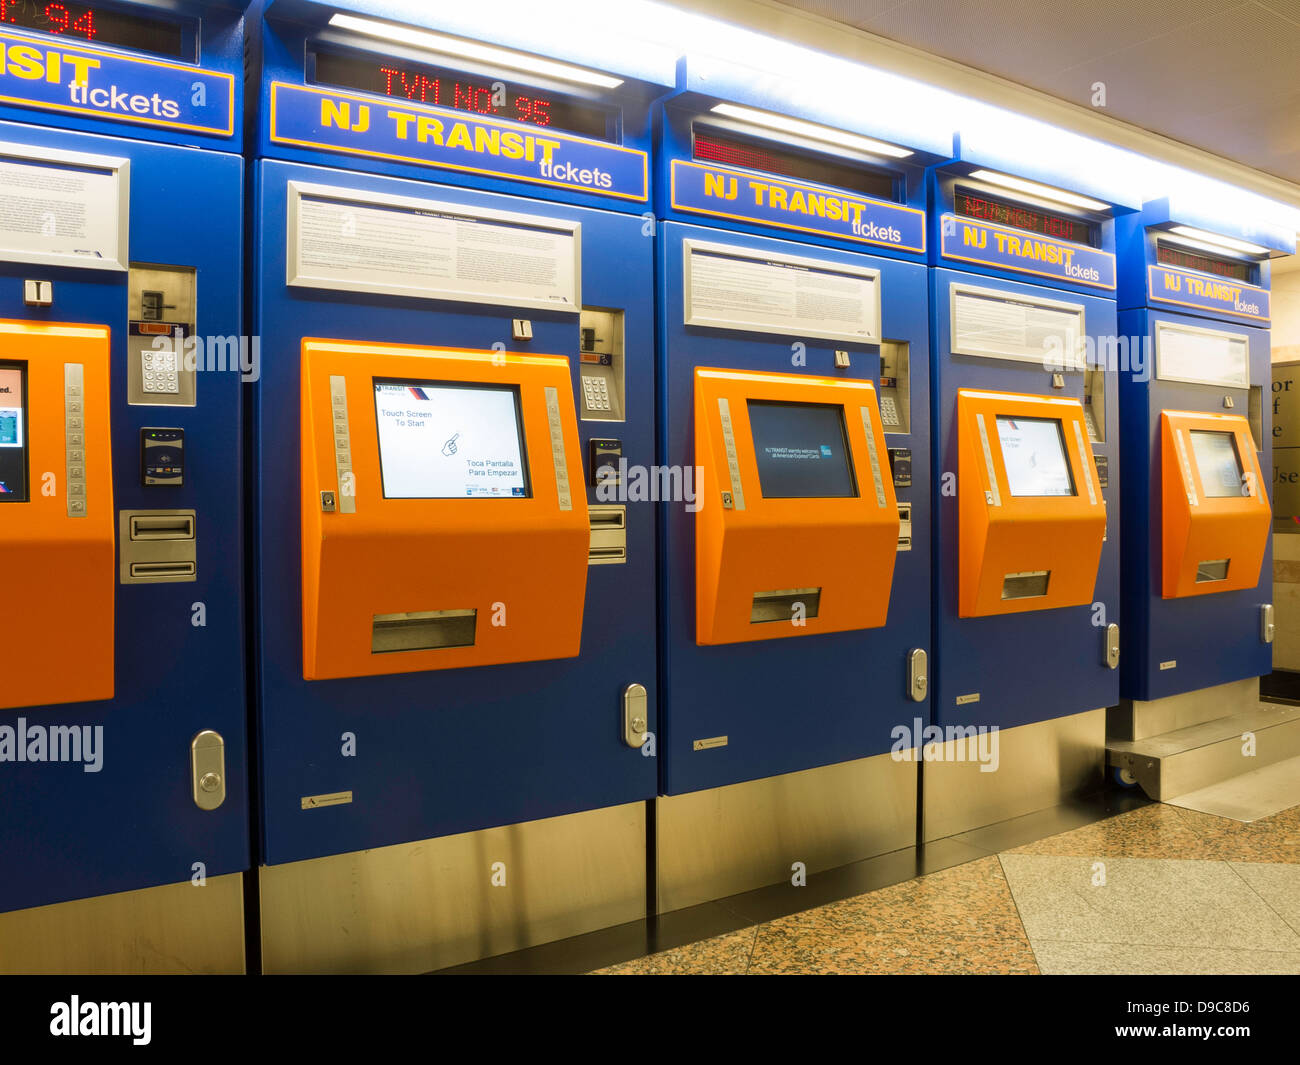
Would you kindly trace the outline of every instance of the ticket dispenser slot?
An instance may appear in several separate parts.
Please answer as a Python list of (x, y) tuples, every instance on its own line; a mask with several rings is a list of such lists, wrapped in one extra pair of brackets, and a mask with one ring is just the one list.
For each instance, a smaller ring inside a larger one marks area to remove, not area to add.
[[(0, 552), (0, 580), (5, 592), (5, 609), (0, 612), (0, 646), (5, 664), (0, 693), (0, 709), (108, 699), (114, 695), (115, 556), (111, 441), (109, 329), (99, 326), (0, 321)], [(69, 649), (75, 650), (75, 668), (69, 668)]]
[(234, 347), (222, 346), (220, 351), (202, 350), (193, 340), (195, 328), (195, 269), (188, 267), (132, 264), (128, 277), (128, 349), (127, 372), (128, 402), (134, 405), (194, 406), (196, 399), (196, 373), (200, 360), (224, 360), (225, 368), (238, 367), (240, 352), (236, 338)]
[(695, 372), (695, 457), (701, 471), (701, 508), (696, 515), (696, 596), (697, 644), (721, 644), (879, 627), (886, 621), (900, 529), (899, 513), (888, 468), (876, 388), (870, 381), (699, 368)]
[(584, 420), (607, 421), (621, 421), (625, 420), (624, 365), (624, 315), (622, 311), (583, 307), (580, 317), (580, 374), (581, 378), (580, 417)]
[(1258, 584), (1272, 517), (1248, 420), (1245, 416), (1169, 410), (1161, 412), (1162, 522), (1162, 597), (1175, 598), (1252, 588)]
[(310, 339), (302, 341), (301, 481), (304, 659), (305, 680), (410, 672), (576, 656), (579, 652), (591, 536), (569, 362), (562, 357), (458, 350)]
[(979, 617), (1092, 603), (1105, 532), (1105, 503), (1096, 478), (1083, 407), (1079, 400), (1010, 393), (958, 390), (959, 617)]

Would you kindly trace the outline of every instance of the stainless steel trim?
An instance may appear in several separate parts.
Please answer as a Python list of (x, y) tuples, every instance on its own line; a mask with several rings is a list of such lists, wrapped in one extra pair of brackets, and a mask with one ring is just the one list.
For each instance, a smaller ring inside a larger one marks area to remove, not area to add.
[(865, 431), (868, 451), (876, 497), (878, 507), (884, 508), (886, 504), (884, 488), (870, 405), (862, 405), (861, 410), (861, 415)]
[(350, 434), (346, 387), (346, 378), (342, 375), (331, 375), (330, 382), (332, 426), (336, 471), (338, 512), (345, 514), (355, 513), (355, 481), (350, 448)]
[(72, 463), (71, 451), (85, 451), (84, 447), (72, 447), (69, 442), (74, 433), (86, 441), (85, 416), (84, 365), (76, 363), (64, 363), (65, 455), (65, 493), (67, 517), (86, 517), (89, 511), (85, 471), (86, 462)]
[(728, 485), (732, 509), (745, 510), (745, 502), (738, 462), (738, 457), (733, 424), (730, 411), (729, 402), (726, 397), (719, 397), (718, 404), (728, 469), (729, 483)]
[(568, 473), (563, 426), (559, 409), (558, 390), (553, 386), (546, 386), (545, 393), (549, 430), (559, 506), (562, 511), (572, 511), (572, 497)]
[(1090, 447), (1085, 441), (1080, 421), (1075, 420), (1073, 424), (1082, 474), (1087, 490), (1090, 505), (1096, 505), (1097, 499), (1093, 481), (1094, 472), (1092, 452)]
[(998, 485), (996, 471), (992, 457), (990, 443), (983, 413), (977, 413), (976, 417), (979, 434), (984, 454), (989, 485), (986, 491), (986, 499), (989, 504), (995, 506), (1001, 506), (1000, 491)]

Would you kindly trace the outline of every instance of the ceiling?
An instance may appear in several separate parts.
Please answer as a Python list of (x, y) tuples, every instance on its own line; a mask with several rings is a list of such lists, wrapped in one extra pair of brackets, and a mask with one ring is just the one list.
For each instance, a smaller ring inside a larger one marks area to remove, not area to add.
[(821, 16), (1085, 106), (1091, 106), (1096, 82), (1104, 85), (1107, 115), (1294, 182), (1300, 182), (1300, 0), (777, 0), (781, 6)]

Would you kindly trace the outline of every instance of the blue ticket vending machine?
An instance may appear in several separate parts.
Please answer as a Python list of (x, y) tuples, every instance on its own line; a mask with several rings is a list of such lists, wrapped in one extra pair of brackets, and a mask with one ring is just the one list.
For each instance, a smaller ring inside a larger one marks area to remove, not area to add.
[(928, 721), (930, 445), (924, 169), (951, 149), (951, 131), (835, 104), (806, 85), (739, 66), (692, 58), (681, 63), (677, 93), (662, 102), (658, 128), (660, 462), (695, 487), (692, 494), (660, 503), (661, 729), (658, 738), (661, 793), (656, 813), (658, 908), (667, 911), (913, 844), (917, 787), (912, 734)]
[[(1294, 235), (1227, 208), (1208, 211), (1175, 196), (1149, 203), (1119, 224), (1121, 335), (1141, 358), (1120, 379), (1124, 515), (1122, 700), (1108, 722), (1110, 761), (1125, 783), (1137, 783), (1161, 799), (1259, 767), (1292, 753), (1295, 716), (1290, 708), (1260, 708), (1257, 677), (1270, 671), (1273, 631), (1270, 487), (1272, 464), (1269, 257), (1295, 252)], [(1158, 735), (1162, 749), (1153, 755), (1145, 748)], [(1242, 745), (1247, 732), (1256, 742)]]
[(0, 30), (0, 177), (7, 206), (0, 236), (0, 581), (6, 593), (0, 628), (0, 803), (6, 811), (0, 841), (0, 972), (243, 972), (242, 884), (250, 859), (243, 650), (240, 380), (257, 374), (256, 353), (241, 331), (242, 97), (243, 26), (239, 4), (9, 4)]
[(640, 917), (645, 913), (645, 802), (655, 794), (656, 760), (641, 748), (657, 723), (653, 504), (618, 480), (619, 469), (653, 465), (653, 227), (649, 188), (650, 96), (672, 81), (672, 69), (609, 70), (533, 56), (495, 46), (489, 61), (421, 4), (386, 4), (388, 22), (370, 19), (367, 5), (277, 1), (260, 6), (254, 34), (253, 319), (269, 358), (253, 404), (263, 967), (268, 971), (424, 971)]
[(1114, 216), (1137, 205), (1107, 170), (1044, 166), (1028, 172), (983, 137), (962, 135), (954, 160), (931, 173), (931, 285), (934, 463), (934, 719), (943, 740), (924, 760), (924, 837), (934, 839), (1053, 805), (1063, 796), (1101, 783), (1105, 708), (1118, 699), (1119, 549), (1118, 402), (1108, 351), (1116, 329)]

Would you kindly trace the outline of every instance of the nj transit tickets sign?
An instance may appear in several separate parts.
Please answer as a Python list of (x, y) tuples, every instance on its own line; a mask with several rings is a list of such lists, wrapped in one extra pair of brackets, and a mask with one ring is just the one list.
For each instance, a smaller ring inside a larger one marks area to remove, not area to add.
[(671, 204), (674, 209), (810, 233), (919, 253), (925, 250), (925, 213), (913, 208), (794, 181), (683, 160), (673, 160), (671, 172)]
[(648, 156), (644, 151), (434, 106), (394, 102), (376, 97), (276, 82), (271, 87), (269, 139), (276, 143), (443, 168), (635, 201), (648, 200)]
[(233, 135), (235, 117), (234, 76), (226, 73), (160, 60), (141, 58), (45, 40), (9, 32), (0, 32), (0, 102), (93, 118), (229, 137)]
[(941, 253), (944, 258), (976, 263), (997, 268), (1108, 290), (1116, 289), (1116, 264), (1114, 255), (1097, 249), (1003, 226), (975, 221), (946, 213), (941, 220)]
[(1148, 284), (1150, 300), (1227, 315), (1267, 325), (1270, 319), (1270, 292), (1266, 289), (1237, 281), (1216, 278), (1161, 266), (1148, 266)]

